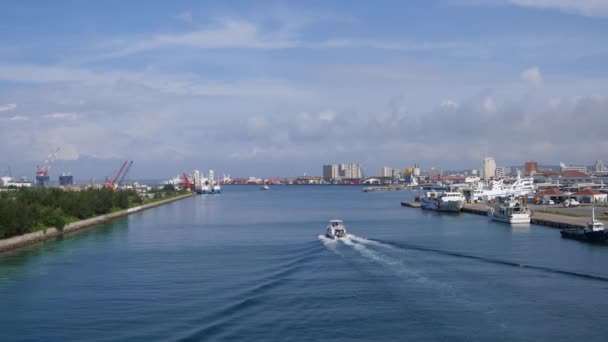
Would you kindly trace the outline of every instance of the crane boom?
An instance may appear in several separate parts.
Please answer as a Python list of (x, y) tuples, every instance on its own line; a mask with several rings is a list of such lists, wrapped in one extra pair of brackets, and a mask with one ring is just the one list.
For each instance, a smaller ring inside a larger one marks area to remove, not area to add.
[(44, 161), (42, 165), (40, 165), (36, 166), (36, 175), (39, 176), (47, 176), (52, 164), (52, 163), (55, 159), (57, 154), (60, 149), (61, 148), (55, 148), (57, 149), (51, 151), (48, 155), (46, 160)]
[(111, 189), (116, 189), (117, 183), (116, 183), (125, 169), (126, 166), (129, 161), (127, 159), (122, 165), (121, 167), (113, 179), (111, 181), (107, 176), (106, 179), (106, 187), (113, 188)]
[(127, 176), (130, 170), (133, 163), (133, 161), (130, 161), (123, 173), (116, 184), (118, 186), (123, 183)]

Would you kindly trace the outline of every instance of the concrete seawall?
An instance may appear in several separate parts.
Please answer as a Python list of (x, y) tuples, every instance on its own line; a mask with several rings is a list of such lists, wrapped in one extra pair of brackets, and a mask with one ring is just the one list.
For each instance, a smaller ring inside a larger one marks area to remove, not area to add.
[(96, 217), (75, 222), (66, 225), (62, 230), (52, 227), (45, 230), (35, 232), (0, 240), (0, 254), (5, 252), (35, 243), (51, 239), (61, 235), (77, 231), (120, 217), (126, 216), (132, 213), (139, 212), (144, 210), (162, 205), (185, 198), (193, 196), (193, 193), (184, 195), (140, 206), (131, 208), (108, 214), (102, 215)]
[[(583, 217), (573, 217), (555, 214), (545, 213), (536, 211), (532, 211), (531, 220), (531, 224), (542, 225), (561, 229), (568, 228), (581, 228), (586, 227), (591, 218)], [(483, 204), (472, 204), (466, 203), (462, 209), (462, 212), (470, 213), (480, 215), (487, 216), (487, 207)], [(420, 208), (419, 203), (406, 201), (401, 203), (402, 206)]]

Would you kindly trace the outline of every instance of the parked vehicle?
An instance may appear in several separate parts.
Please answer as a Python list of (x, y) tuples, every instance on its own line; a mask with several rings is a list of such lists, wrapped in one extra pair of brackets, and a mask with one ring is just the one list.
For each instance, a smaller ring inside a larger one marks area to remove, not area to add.
[(563, 204), (564, 207), (577, 207), (581, 204), (575, 199), (568, 199), (564, 201)]
[(552, 200), (545, 200), (543, 203), (543, 204), (548, 205), (553, 205), (556, 203)]

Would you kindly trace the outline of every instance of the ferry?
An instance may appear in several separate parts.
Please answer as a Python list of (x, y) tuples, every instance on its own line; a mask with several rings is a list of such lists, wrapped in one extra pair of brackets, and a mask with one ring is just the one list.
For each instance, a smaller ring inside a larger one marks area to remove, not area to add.
[(594, 210), (594, 206), (592, 209), (592, 221), (587, 224), (587, 227), (583, 228), (571, 229), (565, 229), (560, 232), (562, 238), (567, 238), (590, 242), (605, 242), (608, 238), (608, 230), (606, 230), (603, 223), (598, 221), (595, 217)]
[(514, 224), (521, 224), (530, 223), (531, 219), (531, 213), (525, 205), (525, 198), (521, 201), (519, 201), (513, 197), (503, 198), (486, 204), (488, 208), (488, 216), (493, 220)]
[(327, 237), (332, 239), (345, 238), (348, 236), (346, 232), (346, 229), (344, 225), (342, 220), (336, 220), (331, 220), (330, 221), (327, 227), (326, 234)]
[(440, 211), (455, 212), (460, 212), (465, 202), (465, 198), (462, 193), (458, 192), (442, 192), (430, 191), (432, 192), (427, 192), (425, 196), (420, 199), (422, 209), (427, 209)]

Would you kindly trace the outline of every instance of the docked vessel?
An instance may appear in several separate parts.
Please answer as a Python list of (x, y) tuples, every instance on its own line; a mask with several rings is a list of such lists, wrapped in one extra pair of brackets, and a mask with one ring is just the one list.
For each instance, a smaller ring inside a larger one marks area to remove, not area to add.
[(472, 202), (483, 201), (488, 199), (490, 200), (503, 197), (508, 197), (512, 196), (519, 197), (531, 195), (535, 192), (537, 188), (534, 184), (534, 181), (532, 177), (521, 177), (518, 173), (518, 176), (514, 183), (506, 185), (502, 179), (494, 180), (488, 182), (480, 181), (474, 186), (468, 189), (463, 189), (465, 197)]
[(531, 218), (531, 214), (526, 205), (525, 204), (525, 200), (519, 201), (513, 197), (503, 198), (486, 204), (488, 207), (488, 216), (493, 220), (504, 222), (512, 224), (530, 223)]
[(442, 192), (430, 191), (432, 192), (427, 192), (425, 196), (420, 199), (422, 209), (427, 209), (440, 211), (455, 212), (460, 212), (465, 202), (465, 198), (462, 193), (458, 192)]
[(206, 178), (201, 178), (201, 182), (200, 180), (201, 185), (195, 190), (199, 194), (217, 194), (221, 193), (221, 187), (218, 181), (214, 179), (214, 171), (209, 169), (208, 173), (208, 177)]
[(346, 229), (344, 225), (342, 220), (330, 220), (330, 221), (327, 227), (326, 234), (327, 237), (333, 239), (344, 238), (348, 236), (346, 232)]
[(605, 228), (603, 223), (598, 221), (595, 217), (594, 210), (594, 206), (592, 209), (592, 222), (588, 223), (587, 227), (583, 228), (571, 229), (565, 229), (560, 231), (561, 237), (573, 239), (590, 242), (605, 242), (608, 238), (608, 232)]

